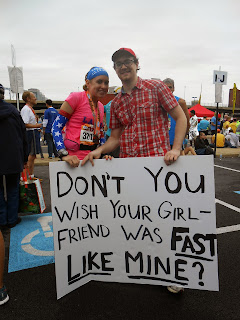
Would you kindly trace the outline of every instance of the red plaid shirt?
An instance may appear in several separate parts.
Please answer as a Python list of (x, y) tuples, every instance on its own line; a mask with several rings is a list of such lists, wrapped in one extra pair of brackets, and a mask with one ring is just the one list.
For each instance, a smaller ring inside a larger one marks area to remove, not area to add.
[(177, 101), (169, 89), (161, 81), (155, 80), (144, 80), (138, 77), (137, 83), (130, 95), (123, 92), (119, 93), (114, 99), (111, 104), (111, 115), (109, 128), (114, 129), (121, 127), (125, 127), (120, 139), (120, 157), (138, 157), (161, 156), (165, 155), (166, 152), (170, 150), (168, 118), (167, 113), (178, 105)]

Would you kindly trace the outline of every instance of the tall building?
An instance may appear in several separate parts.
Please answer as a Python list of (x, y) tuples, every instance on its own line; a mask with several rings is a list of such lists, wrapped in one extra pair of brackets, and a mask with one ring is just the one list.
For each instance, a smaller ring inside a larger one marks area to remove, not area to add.
[(37, 99), (37, 100), (42, 101), (43, 101), (47, 100), (46, 96), (38, 89), (34, 88), (31, 88), (27, 90), (29, 91), (35, 94), (35, 95)]
[[(229, 100), (228, 107), (231, 107), (232, 109), (233, 105), (233, 89), (230, 89), (229, 92)], [(236, 108), (240, 108), (240, 90), (237, 89), (236, 96), (236, 102), (235, 106)]]

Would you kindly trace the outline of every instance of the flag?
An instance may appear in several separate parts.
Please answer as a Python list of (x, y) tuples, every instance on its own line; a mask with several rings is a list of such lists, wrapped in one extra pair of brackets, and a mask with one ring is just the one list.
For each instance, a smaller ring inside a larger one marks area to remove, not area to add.
[(200, 94), (198, 104), (201, 104), (201, 92)]

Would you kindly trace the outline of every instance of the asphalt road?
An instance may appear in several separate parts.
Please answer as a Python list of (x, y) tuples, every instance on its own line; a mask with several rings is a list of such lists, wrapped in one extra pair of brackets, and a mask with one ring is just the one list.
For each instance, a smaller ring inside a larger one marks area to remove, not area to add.
[[(6, 320), (19, 319), (29, 320), (34, 319), (79, 319), (83, 320), (112, 319), (139, 320), (148, 319), (152, 320), (159, 319), (192, 319), (196, 320), (209, 319), (240, 320), (240, 231), (223, 229), (227, 226), (240, 225), (240, 195), (233, 191), (240, 191), (240, 158), (225, 158), (221, 160), (215, 158), (215, 180), (216, 198), (222, 202), (216, 204), (217, 220), (217, 227), (222, 233), (217, 235), (218, 241), (219, 273), (220, 292), (201, 291), (186, 289), (182, 295), (175, 295), (168, 292), (165, 287), (159, 286), (95, 282), (91, 282), (74, 291), (57, 301), (56, 296), (56, 290), (54, 264), (20, 271), (7, 274), (8, 252), (10, 235), (8, 230), (3, 233), (6, 243), (6, 249), (5, 282), (9, 293), (10, 299), (8, 303), (0, 307), (0, 319)], [(35, 174), (43, 179), (42, 183), (47, 207), (45, 212), (51, 212), (48, 171), (48, 166), (40, 166), (35, 168)], [(232, 204), (231, 208), (226, 204)], [(229, 170), (224, 168), (234, 169)]]

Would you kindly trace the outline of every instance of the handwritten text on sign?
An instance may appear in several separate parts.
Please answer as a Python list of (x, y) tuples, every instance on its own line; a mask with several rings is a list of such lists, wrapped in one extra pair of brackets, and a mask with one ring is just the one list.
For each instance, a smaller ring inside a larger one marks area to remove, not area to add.
[(181, 157), (174, 165), (166, 166), (162, 158), (137, 158), (105, 160), (96, 160), (94, 168), (89, 164), (83, 167), (71, 168), (64, 162), (55, 163), (50, 165), (50, 176), (53, 220), (57, 293), (59, 298), (91, 280), (118, 282), (127, 282), (160, 285), (176, 285), (191, 288), (207, 290), (218, 290), (218, 283), (216, 239), (215, 198), (214, 190), (213, 163), (212, 156), (192, 157)]

